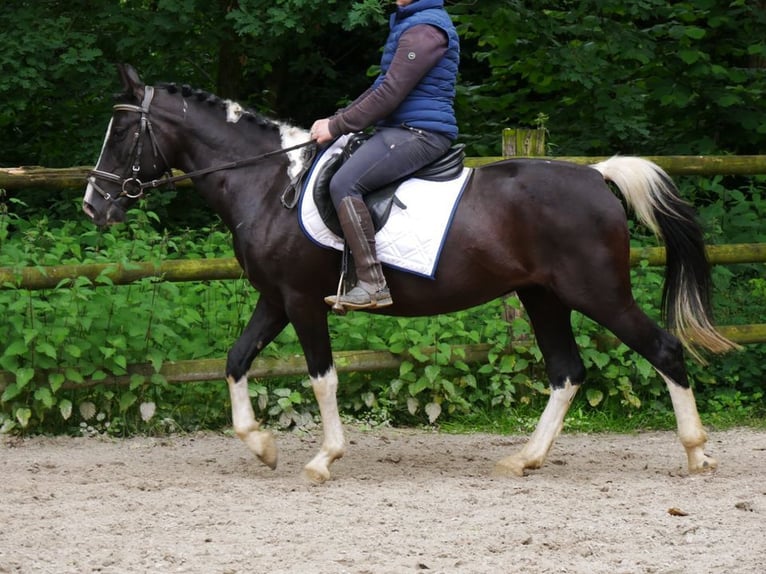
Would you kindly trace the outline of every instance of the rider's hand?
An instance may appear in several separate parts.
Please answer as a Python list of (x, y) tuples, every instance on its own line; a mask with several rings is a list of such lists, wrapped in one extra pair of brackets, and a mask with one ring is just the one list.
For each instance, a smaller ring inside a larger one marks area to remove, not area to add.
[(333, 137), (329, 129), (329, 119), (328, 118), (316, 120), (313, 124), (310, 131), (311, 138), (319, 144), (327, 143), (333, 139)]

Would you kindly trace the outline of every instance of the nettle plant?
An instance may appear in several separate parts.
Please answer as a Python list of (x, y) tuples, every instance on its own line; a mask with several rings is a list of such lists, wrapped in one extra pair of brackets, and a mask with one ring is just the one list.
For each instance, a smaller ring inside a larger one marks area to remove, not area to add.
[[(137, 420), (152, 421), (160, 396), (171, 391), (160, 371), (164, 361), (222, 355), (221, 341), (232, 338), (242, 326), (242, 314), (237, 313), (252, 295), (241, 281), (180, 284), (145, 279), (127, 286), (113, 286), (106, 273), (92, 281), (81, 277), (42, 291), (0, 289), (0, 305), (4, 310), (5, 335), (0, 357), (0, 369), (14, 376), (4, 382), (0, 396), (0, 424), (4, 431), (19, 429), (68, 428), (80, 420), (85, 423), (119, 422), (131, 410)], [(16, 268), (87, 262), (114, 262), (130, 267), (132, 261), (159, 261), (167, 258), (221, 256), (226, 234), (216, 229), (171, 236), (155, 231), (149, 223), (157, 217), (151, 212), (138, 212), (131, 225), (100, 231), (76, 222), (50, 222), (46, 216), (27, 221), (11, 213), (4, 202), (0, 215), (0, 266)], [(112, 376), (126, 375), (129, 364), (151, 364), (152, 375), (133, 374), (125, 387), (106, 385)], [(118, 432), (125, 424), (101, 424), (102, 431)], [(104, 383), (96, 387), (86, 382)]]
[[(0, 430), (7, 432), (67, 432), (75, 434), (118, 434), (221, 427), (228, 424), (228, 393), (222, 383), (170, 385), (159, 372), (165, 361), (223, 357), (242, 329), (257, 294), (244, 280), (174, 283), (149, 279), (116, 287), (105, 274), (94, 281), (80, 278), (43, 291), (0, 289), (3, 339), (0, 343), (0, 370), (12, 376), (0, 380)], [(482, 413), (496, 417), (539, 407), (546, 394), (544, 367), (532, 330), (515, 297), (445, 316), (403, 319), (357, 313), (330, 320), (336, 350), (387, 350), (403, 358), (394, 372), (343, 373), (338, 397), (344, 414), (374, 423), (438, 424), (453, 417)], [(26, 208), (21, 200), (0, 195), (0, 267), (16, 268), (91, 262), (130, 264), (137, 261), (231, 256), (230, 236), (216, 224), (168, 232), (159, 226), (156, 212), (136, 210), (125, 225), (97, 231), (81, 219), (74, 203), (66, 214)], [(573, 327), (589, 375), (581, 401), (588, 407), (630, 414), (640, 408), (669, 410), (664, 384), (649, 364), (582, 315), (572, 314)], [(723, 243), (728, 236), (766, 242), (758, 223), (764, 214), (763, 181), (730, 191), (715, 177), (684, 189), (684, 196), (695, 197), (712, 233), (710, 242)], [(722, 410), (755, 403), (763, 396), (756, 383), (763, 380), (764, 345), (752, 345), (744, 353), (713, 358), (707, 368), (688, 363), (703, 405)], [(259, 419), (286, 428), (312, 425), (317, 414), (313, 394), (304, 377), (252, 380), (249, 388)], [(758, 266), (714, 267), (718, 322), (747, 323), (766, 312), (766, 283)], [(658, 320), (663, 268), (641, 264), (632, 270), (638, 303)], [(288, 327), (264, 352), (264, 356), (277, 357), (300, 353), (296, 334)], [(109, 385), (112, 376), (123, 376), (133, 364), (150, 364), (150, 374), (133, 374), (124, 386)], [(487, 359), (473, 363), (465, 348), (484, 344)]]
[[(359, 318), (349, 337), (360, 348), (382, 348), (404, 357), (397, 372), (390, 376), (348, 375), (339, 392), (345, 408), (350, 413), (369, 413), (373, 419), (397, 422), (434, 424), (453, 415), (464, 415), (480, 412), (504, 416), (510, 411), (535, 406), (548, 392), (542, 359), (527, 318), (523, 312), (509, 316), (508, 309), (521, 307), (514, 296), (502, 301), (496, 301), (472, 310), (443, 316), (406, 319)], [(578, 314), (573, 319), (584, 361), (590, 372), (586, 398), (592, 407), (617, 401), (618, 408), (636, 409), (641, 406), (640, 395), (653, 396), (661, 393), (663, 387), (651, 366), (643, 359), (607, 335), (594, 323)], [(466, 345), (486, 345), (487, 360), (479, 364), (467, 362)], [(343, 318), (344, 324), (336, 327), (335, 340), (343, 336), (348, 318)], [(374, 332), (365, 345), (361, 334)], [(365, 321), (376, 321), (375, 325), (365, 325)], [(661, 281), (661, 275), (652, 278)]]

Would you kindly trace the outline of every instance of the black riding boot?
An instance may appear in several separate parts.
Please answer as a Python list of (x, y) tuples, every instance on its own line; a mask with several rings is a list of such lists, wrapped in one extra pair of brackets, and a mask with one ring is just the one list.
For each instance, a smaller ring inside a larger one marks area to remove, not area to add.
[(347, 196), (342, 199), (337, 210), (339, 220), (345, 239), (348, 243), (354, 260), (358, 282), (356, 286), (347, 293), (339, 297), (332, 295), (325, 298), (326, 302), (331, 305), (336, 305), (336, 300), (339, 305), (351, 309), (360, 309), (382, 307), (387, 306), (393, 303), (376, 252), (375, 233), (371, 217), (367, 208), (362, 199), (352, 196)]

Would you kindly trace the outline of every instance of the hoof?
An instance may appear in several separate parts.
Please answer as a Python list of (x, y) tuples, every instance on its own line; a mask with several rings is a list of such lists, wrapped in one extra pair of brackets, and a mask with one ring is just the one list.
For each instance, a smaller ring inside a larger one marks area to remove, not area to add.
[(267, 431), (252, 431), (241, 437), (247, 446), (256, 456), (260, 461), (273, 470), (277, 468), (277, 450), (276, 441), (271, 433)]
[(694, 474), (712, 472), (716, 470), (718, 466), (718, 461), (714, 458), (707, 455), (703, 455), (700, 460), (693, 461), (689, 460), (689, 472)]
[(331, 475), (329, 469), (330, 465), (336, 460), (341, 459), (344, 453), (342, 449), (330, 451), (322, 449), (304, 468), (303, 475), (308, 481), (314, 484), (322, 484), (330, 479)]
[(522, 460), (514, 456), (510, 456), (500, 460), (496, 464), (492, 472), (492, 477), (524, 477), (525, 464)]
[(310, 482), (317, 485), (325, 483), (331, 476), (328, 468), (325, 466), (311, 462), (304, 467), (303, 476)]

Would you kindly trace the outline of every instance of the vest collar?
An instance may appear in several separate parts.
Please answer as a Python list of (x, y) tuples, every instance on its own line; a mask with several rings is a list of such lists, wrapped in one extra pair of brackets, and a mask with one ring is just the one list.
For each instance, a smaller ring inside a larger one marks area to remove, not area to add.
[(393, 17), (397, 20), (403, 19), (417, 12), (428, 9), (435, 8), (444, 8), (444, 0), (417, 0), (406, 6), (398, 7)]

